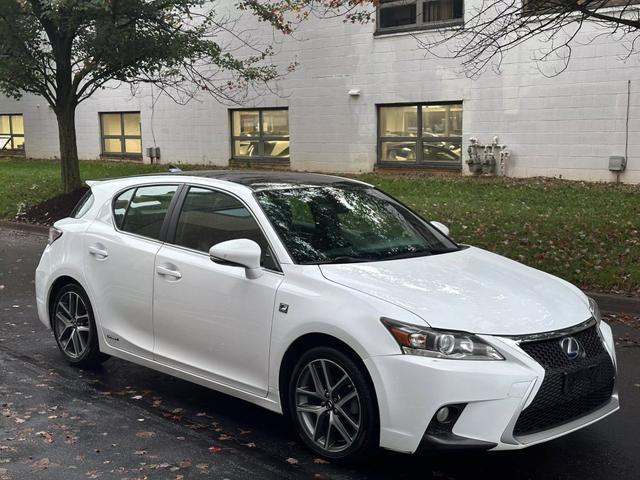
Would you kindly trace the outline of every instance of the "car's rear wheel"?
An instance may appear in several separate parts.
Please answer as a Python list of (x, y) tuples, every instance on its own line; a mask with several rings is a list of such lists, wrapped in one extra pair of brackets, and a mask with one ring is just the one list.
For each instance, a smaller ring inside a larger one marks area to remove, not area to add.
[(95, 367), (110, 357), (100, 352), (96, 326), (90, 302), (84, 290), (75, 284), (68, 284), (58, 291), (52, 306), (52, 328), (59, 348), (67, 361), (74, 365), (82, 367)]
[(310, 350), (303, 355), (294, 367), (289, 386), (289, 411), (297, 432), (308, 447), (323, 457), (334, 460), (360, 460), (378, 446), (378, 417), (375, 399), (370, 383), (360, 367), (352, 358), (341, 351), (330, 347), (318, 347)]

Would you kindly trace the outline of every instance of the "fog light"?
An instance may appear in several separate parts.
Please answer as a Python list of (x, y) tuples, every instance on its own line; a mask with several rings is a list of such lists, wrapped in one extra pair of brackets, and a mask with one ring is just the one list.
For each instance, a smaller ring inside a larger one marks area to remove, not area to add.
[(447, 423), (450, 419), (452, 414), (452, 410), (448, 407), (442, 407), (437, 411), (436, 416), (436, 420), (441, 423)]

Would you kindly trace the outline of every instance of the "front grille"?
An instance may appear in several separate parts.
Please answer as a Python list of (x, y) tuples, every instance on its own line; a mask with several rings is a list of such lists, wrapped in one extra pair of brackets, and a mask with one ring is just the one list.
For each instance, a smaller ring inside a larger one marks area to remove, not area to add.
[(567, 336), (573, 336), (584, 348), (584, 356), (573, 360), (569, 359), (560, 346), (563, 337), (539, 341), (521, 343), (520, 347), (545, 368), (545, 378), (532, 403), (520, 415), (514, 428), (514, 436), (537, 433), (569, 422), (600, 408), (609, 400), (613, 392), (615, 376), (615, 369), (595, 326)]

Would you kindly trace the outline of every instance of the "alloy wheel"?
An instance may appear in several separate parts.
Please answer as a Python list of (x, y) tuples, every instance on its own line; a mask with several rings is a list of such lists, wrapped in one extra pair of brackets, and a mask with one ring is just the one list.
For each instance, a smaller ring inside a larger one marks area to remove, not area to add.
[(349, 448), (355, 441), (361, 429), (362, 419), (362, 409), (359, 395), (353, 381), (343, 368), (333, 361), (326, 359), (315, 359), (307, 364), (301, 371), (297, 380), (295, 394), (296, 414), (305, 434), (318, 446), (325, 451), (335, 453), (341, 452)]
[(71, 358), (76, 359), (82, 356), (89, 346), (90, 326), (91, 325), (87, 306), (81, 296), (77, 292), (69, 291), (64, 294), (59, 300), (56, 306), (54, 315), (55, 329), (56, 337), (63, 352)]

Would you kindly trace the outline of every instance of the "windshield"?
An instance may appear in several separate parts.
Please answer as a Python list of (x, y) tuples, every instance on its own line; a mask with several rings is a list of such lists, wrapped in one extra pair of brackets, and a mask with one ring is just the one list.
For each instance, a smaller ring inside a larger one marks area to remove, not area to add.
[(261, 191), (256, 194), (257, 200), (270, 220), (295, 262), (301, 264), (345, 263), (386, 260), (445, 253), (458, 250), (457, 245), (399, 203), (380, 191), (370, 187), (352, 186), (305, 186)]

